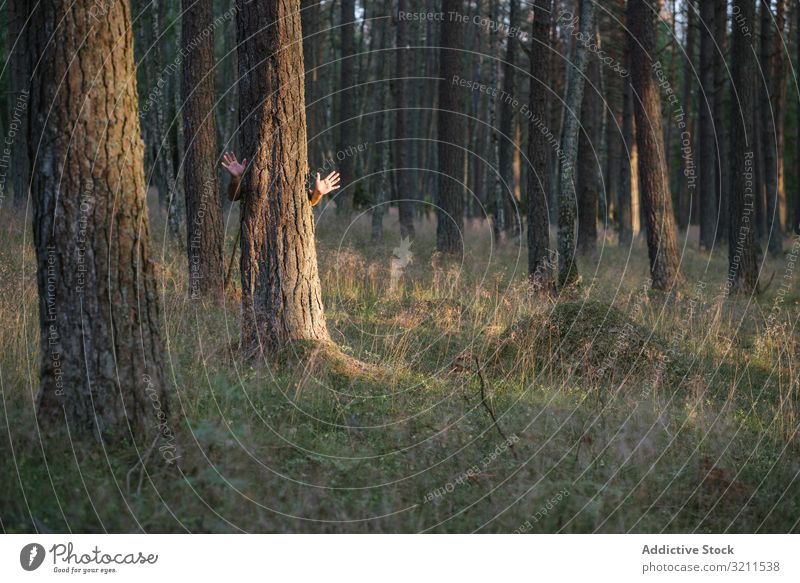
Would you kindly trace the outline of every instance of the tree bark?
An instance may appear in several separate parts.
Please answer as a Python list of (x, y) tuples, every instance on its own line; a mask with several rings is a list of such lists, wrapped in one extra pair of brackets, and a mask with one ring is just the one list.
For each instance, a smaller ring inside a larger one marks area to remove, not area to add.
[(718, 243), (727, 241), (728, 229), (730, 189), (729, 138), (727, 123), (729, 118), (726, 114), (727, 77), (728, 71), (725, 58), (728, 42), (728, 35), (727, 0), (715, 0), (715, 43), (714, 66), (715, 87), (714, 102), (714, 120), (717, 142), (716, 176), (718, 209), (716, 239)]
[(711, 0), (700, 1), (700, 63), (699, 68), (701, 87), (701, 94), (698, 101), (699, 113), (699, 188), (696, 193), (699, 198), (699, 207), (700, 247), (709, 250), (714, 247), (717, 219), (716, 160), (716, 140), (713, 120), (714, 70), (714, 28), (715, 6)]
[(530, 51), (530, 75), (528, 143), (527, 215), (528, 223), (528, 258), (529, 276), (535, 288), (545, 290), (552, 286), (553, 276), (549, 255), (549, 217), (547, 187), (550, 174), (550, 151), (552, 146), (548, 141), (544, 131), (548, 128), (549, 108), (549, 90), (548, 86), (551, 56), (550, 42), (553, 0), (536, 0), (533, 9), (532, 39)]
[(755, 186), (754, 152), (755, 138), (754, 110), (756, 87), (759, 77), (756, 59), (754, 52), (755, 16), (754, 0), (734, 0), (732, 30), (732, 84), (733, 94), (732, 121), (733, 125), (732, 140), (732, 170), (733, 186), (730, 206), (729, 257), (728, 290), (732, 293), (752, 294), (757, 290), (757, 266), (755, 244), (754, 204)]
[(761, 132), (765, 161), (764, 172), (766, 188), (766, 214), (769, 252), (775, 257), (782, 252), (782, 241), (784, 228), (786, 224), (786, 206), (785, 191), (783, 187), (784, 113), (786, 82), (786, 70), (783, 57), (784, 47), (783, 29), (785, 22), (785, 6), (783, 0), (778, 0), (776, 5), (775, 22), (773, 27), (768, 6), (762, 3), (762, 9), (766, 14), (766, 22), (762, 17), (762, 67), (766, 80), (766, 84), (761, 93), (764, 106), (760, 108), (761, 114)]
[[(355, 52), (355, 0), (340, 0), (340, 25), (339, 29), (341, 48), (340, 75), (340, 83), (338, 95), (339, 102), (337, 160), (341, 152), (345, 153), (357, 143), (357, 130), (358, 121), (356, 117), (357, 82), (355, 68), (356, 63)], [(351, 185), (355, 179), (355, 161), (352, 155), (343, 154), (338, 166), (341, 177), (341, 189), (337, 198), (337, 211), (347, 214), (353, 208), (354, 194), (354, 189)]]
[[(686, 5), (685, 56), (683, 99), (683, 106), (686, 122), (686, 129), (681, 135), (681, 167), (682, 175), (678, 192), (678, 203), (676, 211), (678, 229), (687, 230), (690, 224), (692, 199), (698, 195), (691, 178), (696, 169), (691, 166), (695, 155), (694, 146), (694, 117), (693, 84), (695, 73), (694, 63), (695, 41), (697, 30), (695, 1), (687, 0)], [(707, 93), (706, 99), (710, 98)], [(686, 144), (688, 140), (688, 149)]]
[[(576, 187), (574, 179), (578, 145), (578, 137), (584, 88), (584, 75), (588, 58), (586, 43), (578, 41), (575, 45), (574, 59), (569, 68), (567, 76), (564, 119), (563, 123), (561, 145), (564, 155), (561, 160), (560, 169), (558, 206), (558, 241), (559, 285), (563, 287), (576, 283), (578, 279), (578, 271), (575, 262), (575, 223), (577, 207), (576, 194)], [(594, 29), (594, 14), (595, 8), (593, 0), (580, 0), (579, 38), (589, 39)]]
[[(29, 158), (26, 143), (29, 139), (28, 132), (31, 63), (28, 42), (29, 27), (25, 24), (30, 12), (30, 3), (25, 0), (8, 0), (9, 37), (11, 69), (11, 89), (9, 115), (9, 128), (5, 135), (13, 144), (5, 144), (11, 151), (11, 161), (12, 185), (14, 193), (14, 201), (17, 206), (24, 205), (28, 195), (28, 187), (31, 179)], [(13, 128), (14, 135), (10, 134)]]
[(655, 19), (660, 10), (661, 1), (629, 0), (627, 19), (630, 32), (629, 47), (631, 55), (631, 69), (634, 92), (634, 103), (639, 162), (639, 177), (646, 224), (648, 251), (653, 289), (669, 290), (682, 283), (676, 239), (676, 230), (666, 168), (663, 138), (660, 92), (652, 73), (651, 60), (656, 54), (656, 32)]
[(240, 123), (244, 156), (251, 161), (242, 179), (241, 257), (240, 264), (242, 287), (242, 348), (246, 356), (272, 353), (297, 340), (328, 340), (328, 333), (325, 321), (314, 237), (315, 224), (305, 184), (308, 173), (302, 51), (299, 0), (281, 0), (265, 3), (237, 0), (237, 25), (240, 89)]
[[(446, 254), (459, 255), (463, 253), (463, 238), (464, 191), (461, 179), (463, 173), (464, 159), (463, 146), (465, 137), (463, 127), (463, 89), (453, 85), (454, 76), (462, 77), (462, 56), (460, 50), (463, 43), (463, 26), (460, 21), (445, 19), (441, 22), (438, 117), (437, 124), (439, 176), (437, 190), (437, 250)], [(445, 14), (462, 12), (462, 0), (443, 0), (442, 10)]]
[[(410, 24), (407, 19), (398, 17), (396, 25), (396, 78), (394, 82), (395, 104), (395, 134), (397, 141), (394, 148), (394, 163), (396, 175), (394, 181), (397, 190), (400, 233), (402, 238), (413, 237), (415, 233), (414, 218), (413, 187), (410, 146), (411, 142), (408, 133), (411, 127), (411, 123), (409, 111), (409, 98), (408, 63), (411, 51), (405, 47), (409, 45)], [(398, 12), (408, 12), (408, 0), (399, 0)]]
[(593, 55), (587, 63), (587, 77), (590, 83), (584, 92), (581, 111), (582, 127), (579, 137), (577, 161), (578, 232), (577, 247), (579, 253), (586, 255), (596, 252), (597, 244), (597, 222), (599, 203), (599, 195), (602, 185), (599, 161), (602, 131), (601, 121), (603, 113), (603, 97), (600, 82), (600, 62)]
[(214, 108), (216, 100), (213, 45), (213, 36), (205, 31), (213, 30), (212, 0), (182, 0), (183, 9), (181, 34), (183, 51), (186, 56), (183, 68), (183, 112), (185, 145), (185, 162), (184, 177), (187, 220), (187, 249), (189, 272), (189, 294), (192, 299), (221, 294), (223, 290), (224, 272), (222, 212), (216, 164), (217, 148)]
[(31, 133), (32, 187), (42, 361), (38, 413), (39, 423), (47, 427), (69, 426), (71, 434), (90, 435), (103, 442), (114, 443), (131, 439), (148, 447), (156, 434), (167, 437), (169, 406), (162, 370), (163, 348), (159, 330), (160, 317), (157, 285), (150, 253), (143, 164), (143, 152), (138, 115), (130, 5), (127, 0), (108, 4), (102, 19), (95, 18), (96, 4), (89, 0), (52, 0), (33, 9), (28, 49), (35, 58), (31, 96)]

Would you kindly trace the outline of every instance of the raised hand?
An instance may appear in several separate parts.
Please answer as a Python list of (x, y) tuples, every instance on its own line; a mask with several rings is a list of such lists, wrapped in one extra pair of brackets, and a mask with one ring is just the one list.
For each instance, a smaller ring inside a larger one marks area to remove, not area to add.
[(339, 188), (340, 176), (338, 172), (333, 171), (325, 178), (321, 180), (319, 172), (316, 175), (316, 181), (314, 190), (319, 196), (323, 196), (334, 190)]
[(245, 158), (240, 164), (233, 152), (226, 152), (223, 156), (222, 167), (226, 169), (230, 173), (233, 178), (240, 178), (245, 170), (247, 161)]

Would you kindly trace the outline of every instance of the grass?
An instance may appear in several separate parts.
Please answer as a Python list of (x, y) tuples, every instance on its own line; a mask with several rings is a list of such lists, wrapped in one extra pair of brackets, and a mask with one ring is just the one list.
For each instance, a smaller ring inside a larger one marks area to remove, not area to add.
[[(684, 289), (669, 296), (647, 289), (647, 254), (642, 240), (623, 250), (609, 235), (596, 256), (578, 260), (584, 283), (577, 289), (550, 297), (530, 296), (525, 282), (527, 254), (518, 240), (493, 246), (487, 225), (470, 223), (465, 230), (468, 251), (463, 263), (453, 265), (434, 254), (435, 224), (422, 218), (411, 247), (414, 257), (395, 289), (389, 289), (392, 248), (400, 245), (395, 216), (387, 216), (385, 242), (370, 243), (368, 215), (349, 228), (325, 212), (318, 222), (319, 261), (332, 344), (299, 343), (264, 362), (243, 362), (237, 357), (239, 292), (232, 290), (223, 306), (187, 301), (182, 252), (163, 236), (163, 219), (151, 208), (159, 273), (164, 286), (164, 333), (181, 463), (168, 465), (155, 453), (142, 465), (134, 447), (109, 450), (65, 439), (42, 446), (34, 423), (38, 337), (33, 253), (20, 216), (2, 236), (0, 326), (2, 413), (0, 417), (0, 519), (5, 532), (515, 532), (800, 532), (800, 449), (797, 436), (800, 357), (797, 329), (800, 294), (791, 254), (765, 260), (763, 280), (775, 273), (773, 284), (757, 298), (724, 298), (719, 295), (727, 272), (727, 249), (699, 252), (693, 234), (683, 250)], [(788, 272), (791, 284), (782, 292), (779, 282)]]

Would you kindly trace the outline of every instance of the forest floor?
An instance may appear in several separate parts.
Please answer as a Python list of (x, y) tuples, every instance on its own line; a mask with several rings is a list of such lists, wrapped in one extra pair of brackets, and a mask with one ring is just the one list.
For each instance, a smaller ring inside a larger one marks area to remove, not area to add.
[[(488, 224), (470, 223), (465, 230), (467, 252), (463, 263), (452, 266), (434, 255), (435, 218), (421, 218), (410, 247), (401, 248), (395, 215), (386, 216), (384, 243), (370, 243), (370, 216), (361, 216), (351, 225), (326, 210), (318, 221), (318, 255), (332, 345), (298, 344), (264, 362), (243, 362), (237, 355), (239, 308), (238, 276), (223, 305), (187, 299), (184, 255), (178, 243), (168, 241), (156, 210), (152, 244), (163, 286), (167, 376), (172, 388), (180, 461), (171, 465), (153, 451), (142, 470), (136, 448), (103, 449), (63, 439), (43, 449), (33, 421), (39, 348), (34, 260), (23, 218), (1, 236), (0, 355), (0, 521), (5, 532), (473, 532), (800, 532), (800, 441), (797, 434), (800, 399), (800, 274), (794, 274), (798, 248), (787, 238), (785, 255), (765, 260), (761, 280), (772, 282), (760, 296), (724, 298), (728, 248), (699, 252), (695, 232), (680, 237), (686, 285), (671, 296), (647, 289), (647, 250), (641, 237), (629, 248), (620, 248), (612, 235), (600, 239), (596, 255), (579, 258), (582, 286), (548, 298), (528, 293), (525, 243), (515, 239), (493, 246)], [(238, 218), (227, 216), (227, 263)]]

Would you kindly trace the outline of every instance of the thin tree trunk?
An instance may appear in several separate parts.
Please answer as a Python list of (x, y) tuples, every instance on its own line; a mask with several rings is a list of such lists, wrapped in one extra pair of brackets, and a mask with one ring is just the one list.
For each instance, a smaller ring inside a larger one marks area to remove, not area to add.
[[(575, 223), (577, 207), (576, 194), (576, 187), (574, 179), (578, 145), (578, 137), (584, 88), (584, 74), (587, 63), (587, 53), (586, 42), (575, 42), (575, 56), (567, 75), (567, 83), (565, 99), (565, 108), (561, 144), (564, 156), (561, 160), (559, 184), (558, 244), (559, 276), (559, 286), (568, 286), (578, 281), (578, 271), (575, 262)], [(594, 29), (594, 14), (595, 8), (593, 0), (580, 0), (579, 36), (584, 39), (589, 39)]]
[(31, 111), (46, 114), (31, 116), (32, 191), (42, 354), (38, 418), (41, 425), (58, 428), (66, 421), (71, 435), (84, 434), (109, 443), (130, 440), (149, 446), (156, 434), (169, 437), (169, 408), (162, 367), (164, 348), (160, 336), (158, 290), (149, 249), (149, 233), (145, 194), (142, 142), (139, 123), (130, 8), (127, 0), (111, 3), (101, 21), (92, 16), (96, 4), (89, 0), (50, 0), (33, 10), (28, 47), (35, 59), (31, 96)]
[(764, 223), (770, 253), (775, 254), (780, 252), (782, 235), (780, 225), (780, 218), (777, 212), (778, 208), (778, 185), (776, 132), (777, 112), (771, 107), (772, 101), (772, 91), (775, 87), (772, 53), (775, 43), (773, 43), (772, 20), (771, 12), (767, 3), (762, 0), (760, 18), (761, 22), (760, 35), (761, 44), (760, 51), (760, 65), (763, 78), (759, 77), (759, 94), (761, 106), (759, 110), (760, 118), (760, 150), (763, 154), (763, 179), (766, 199)]
[(652, 73), (651, 60), (656, 53), (656, 26), (655, 19), (660, 9), (660, 1), (629, 0), (627, 17), (630, 34), (631, 69), (635, 93), (634, 102), (639, 161), (639, 177), (646, 224), (651, 279), (653, 288), (663, 290), (670, 290), (682, 283), (676, 239), (676, 230), (664, 155), (660, 92)]
[[(461, 50), (463, 42), (463, 25), (458, 21), (447, 21), (446, 19), (441, 22), (438, 118), (438, 157), (439, 173), (437, 192), (437, 250), (443, 253), (457, 255), (463, 253), (463, 218), (464, 212), (463, 195), (463, 187), (459, 179), (462, 174), (464, 162), (463, 144), (465, 138), (463, 128), (463, 89), (453, 85), (454, 76), (463, 77)], [(444, 0), (442, 9), (444, 13), (461, 13), (463, 6), (461, 0)]]
[[(685, 57), (683, 97), (683, 105), (686, 121), (686, 127), (681, 136), (681, 163), (682, 175), (678, 192), (677, 224), (680, 230), (687, 230), (690, 224), (692, 199), (698, 195), (694, 181), (690, 179), (696, 171), (692, 164), (694, 156), (694, 120), (693, 83), (695, 75), (694, 61), (695, 47), (695, 40), (697, 32), (696, 15), (696, 8), (694, 0), (687, 0), (686, 4)], [(711, 99), (707, 92), (704, 99)], [(716, 197), (716, 190), (712, 195)]]
[(731, 183), (729, 157), (729, 135), (726, 121), (730, 118), (726, 115), (727, 78), (728, 74), (725, 59), (728, 41), (728, 35), (727, 0), (715, 0), (715, 41), (714, 70), (715, 84), (714, 107), (714, 120), (717, 142), (716, 176), (718, 208), (716, 238), (717, 243), (727, 241), (729, 222), (729, 204)]
[(600, 61), (591, 55), (587, 64), (587, 77), (590, 84), (584, 91), (581, 111), (582, 127), (579, 138), (577, 161), (577, 186), (578, 208), (577, 248), (579, 253), (586, 255), (596, 252), (597, 243), (597, 224), (599, 193), (601, 186), (599, 151), (601, 136), (602, 97), (600, 83)]
[(714, 162), (716, 158), (716, 141), (713, 120), (714, 70), (714, 24), (715, 8), (712, 0), (700, 1), (700, 59), (699, 70), (701, 86), (701, 93), (698, 101), (699, 113), (699, 188), (696, 193), (699, 197), (699, 217), (700, 235), (699, 240), (701, 248), (709, 250), (714, 246), (717, 214), (716, 193), (716, 170)]
[[(341, 48), (339, 100), (339, 125), (337, 151), (337, 159), (340, 153), (344, 153), (357, 143), (357, 133), (356, 104), (357, 92), (355, 46), (355, 0), (339, 0), (341, 24), (339, 28)], [(337, 198), (337, 210), (346, 214), (352, 209), (354, 198), (354, 189), (351, 185), (355, 180), (355, 161), (351, 155), (344, 155), (339, 164), (339, 169), (341, 177), (341, 189)]]
[(732, 25), (732, 86), (735, 91), (733, 98), (732, 168), (733, 186), (730, 205), (729, 257), (728, 290), (733, 293), (753, 294), (757, 287), (757, 266), (755, 245), (754, 190), (756, 185), (754, 180), (755, 140), (754, 106), (759, 75), (754, 49), (754, 35), (756, 22), (754, 0), (734, 0), (734, 19)]
[[(29, 27), (25, 23), (30, 13), (30, 3), (25, 0), (8, 0), (9, 37), (11, 74), (11, 89), (9, 113), (9, 129), (3, 133), (6, 140), (12, 140), (11, 145), (7, 142), (3, 145), (11, 150), (11, 159), (12, 185), (14, 192), (14, 201), (17, 206), (24, 205), (28, 195), (28, 187), (30, 183), (30, 162), (27, 149), (28, 112), (29, 110), (31, 62), (28, 44)], [(11, 129), (15, 131), (11, 136)]]
[(185, 150), (184, 188), (187, 218), (187, 250), (189, 273), (189, 294), (192, 299), (219, 294), (223, 291), (224, 270), (222, 213), (216, 164), (217, 152), (214, 106), (216, 100), (215, 83), (215, 64), (212, 35), (204, 34), (204, 30), (212, 30), (213, 13), (211, 0), (182, 0), (183, 11), (181, 33), (184, 60), (182, 89)]
[(318, 33), (320, 26), (320, 0), (301, 0), (301, 20), (303, 39), (303, 50), (306, 74), (304, 80), (305, 99), (307, 110), (307, 117), (309, 148), (309, 156), (311, 160), (319, 161), (322, 157), (320, 152), (319, 135), (323, 128), (319, 122), (321, 106), (316, 103), (320, 72), (319, 49), (322, 45), (322, 37)]
[[(410, 99), (409, 90), (410, 84), (408, 80), (408, 63), (410, 56), (410, 51), (407, 47), (409, 42), (410, 24), (407, 19), (398, 18), (396, 23), (395, 76), (394, 86), (395, 98), (395, 136), (397, 141), (394, 148), (395, 160), (394, 164), (396, 173), (395, 182), (397, 186), (398, 208), (401, 238), (413, 237), (415, 233), (414, 222), (413, 183), (410, 159), (410, 137), (408, 133), (411, 127), (411, 122), (408, 108)], [(408, 12), (408, 0), (399, 0), (398, 13)]]
[[(506, 39), (506, 49), (503, 64), (503, 90), (505, 95), (500, 104), (500, 126), (499, 167), (503, 184), (503, 226), (509, 236), (515, 236), (519, 234), (521, 217), (515, 212), (515, 192), (514, 153), (518, 151), (515, 145), (515, 116), (516, 110), (511, 100), (516, 97), (516, 59), (518, 38), (513, 35), (508, 35)], [(515, 30), (518, 26), (519, 0), (509, 0), (509, 30)]]
[(241, 258), (240, 265), (242, 285), (242, 347), (245, 355), (272, 353), (297, 340), (327, 340), (328, 336), (323, 307), (314, 236), (314, 219), (305, 184), (308, 173), (302, 51), (299, 0), (281, 0), (265, 3), (237, 0), (237, 29), (239, 60), (241, 136), (244, 155), (251, 162), (242, 179)]
[(762, 107), (762, 122), (763, 150), (765, 154), (765, 173), (767, 188), (767, 223), (769, 252), (775, 256), (781, 254), (783, 234), (787, 221), (786, 212), (787, 208), (784, 184), (784, 135), (786, 78), (787, 74), (784, 55), (785, 0), (777, 0), (776, 6), (774, 32), (770, 32), (773, 27), (769, 19), (766, 30), (762, 30), (762, 38), (768, 39), (768, 46), (762, 48), (762, 67), (768, 80), (768, 94), (764, 96), (764, 104), (769, 103), (771, 107)]
[(547, 187), (550, 171), (550, 145), (544, 131), (548, 127), (549, 109), (548, 103), (549, 95), (548, 81), (550, 76), (552, 12), (553, 0), (536, 0), (534, 7), (534, 18), (532, 28), (532, 39), (530, 53), (530, 111), (528, 133), (528, 158), (530, 162), (527, 183), (528, 255), (529, 275), (535, 287), (544, 291), (552, 286), (553, 274), (549, 259), (549, 217)]

